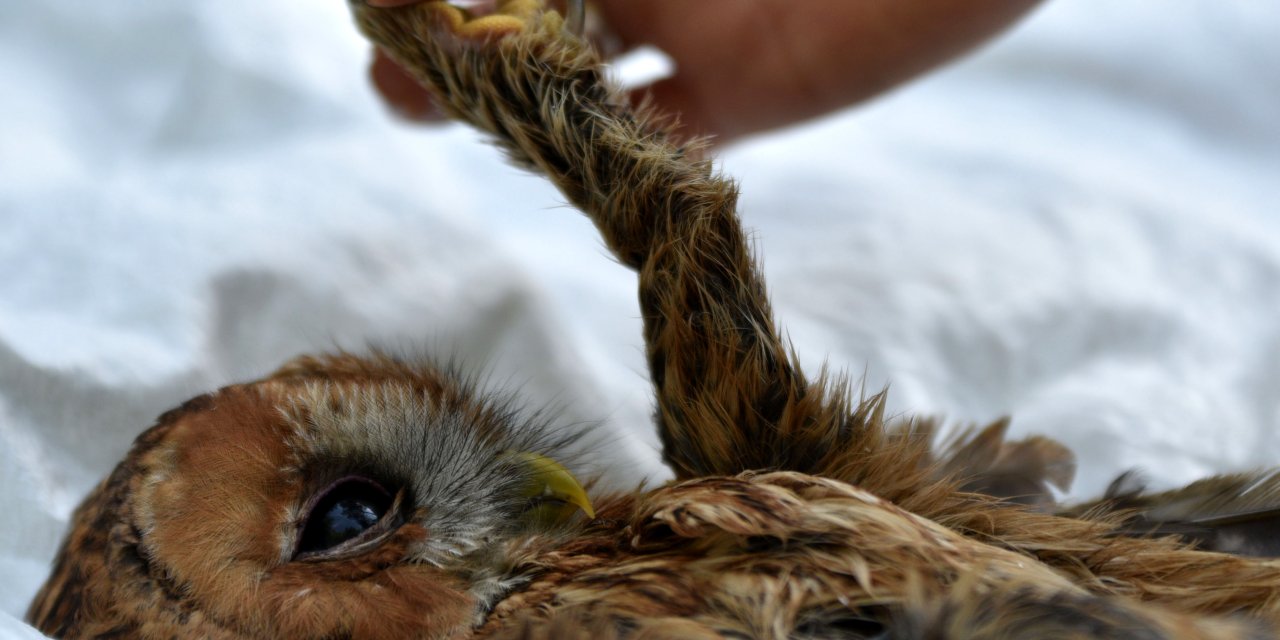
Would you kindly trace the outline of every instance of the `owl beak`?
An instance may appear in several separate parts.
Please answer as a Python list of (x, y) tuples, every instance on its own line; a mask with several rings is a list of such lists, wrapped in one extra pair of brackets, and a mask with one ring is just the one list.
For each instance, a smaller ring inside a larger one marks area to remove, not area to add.
[(566, 521), (580, 510), (590, 518), (595, 518), (595, 512), (583, 487), (567, 469), (552, 459), (535, 453), (518, 452), (507, 454), (528, 472), (530, 480), (522, 494), (529, 499), (531, 506), (525, 517), (541, 523), (555, 524)]

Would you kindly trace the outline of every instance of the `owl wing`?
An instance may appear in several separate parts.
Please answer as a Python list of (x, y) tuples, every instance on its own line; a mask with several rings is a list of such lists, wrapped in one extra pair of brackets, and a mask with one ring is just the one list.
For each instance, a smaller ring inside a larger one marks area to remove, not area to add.
[(1148, 492), (1139, 474), (1127, 471), (1111, 483), (1103, 498), (1064, 510), (1064, 515), (1083, 516), (1115, 512), (1127, 515), (1119, 533), (1136, 536), (1176, 536), (1200, 549), (1256, 557), (1280, 557), (1280, 471), (1266, 471), (1216, 476), (1198, 481), (1184, 487), (1164, 492)]
[(986, 494), (1048, 513), (1059, 507), (1055, 492), (1065, 492), (1070, 488), (1076, 472), (1076, 457), (1068, 447), (1050, 438), (1037, 436), (1012, 441), (1007, 438), (1009, 419), (1001, 419), (981, 429), (963, 429), (943, 444), (936, 461), (931, 461), (931, 468), (937, 478), (957, 481), (962, 491)]

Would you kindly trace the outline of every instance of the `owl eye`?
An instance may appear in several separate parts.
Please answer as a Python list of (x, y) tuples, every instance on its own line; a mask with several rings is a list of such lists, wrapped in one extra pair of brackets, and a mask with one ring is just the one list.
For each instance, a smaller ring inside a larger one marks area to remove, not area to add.
[(337, 551), (346, 550), (376, 538), (392, 528), (387, 521), (395, 503), (393, 496), (378, 483), (364, 477), (348, 477), (334, 483), (316, 499), (306, 518), (298, 544), (297, 552), (300, 559), (309, 557), (328, 556)]

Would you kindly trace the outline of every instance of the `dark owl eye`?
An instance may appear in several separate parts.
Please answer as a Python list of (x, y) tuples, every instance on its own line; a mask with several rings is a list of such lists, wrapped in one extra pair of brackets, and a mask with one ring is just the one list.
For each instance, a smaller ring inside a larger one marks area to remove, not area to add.
[(392, 495), (376, 482), (362, 477), (348, 477), (331, 485), (314, 504), (307, 515), (298, 546), (298, 554), (310, 555), (329, 550), (359, 538), (375, 529), (386, 518), (394, 503)]

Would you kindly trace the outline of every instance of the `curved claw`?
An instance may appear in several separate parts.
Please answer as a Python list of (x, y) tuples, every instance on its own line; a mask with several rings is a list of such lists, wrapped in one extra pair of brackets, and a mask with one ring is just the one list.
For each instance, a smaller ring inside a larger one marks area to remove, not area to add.
[(566, 8), (565, 25), (567, 30), (572, 34), (579, 37), (583, 35), (585, 19), (585, 0), (566, 0)]

